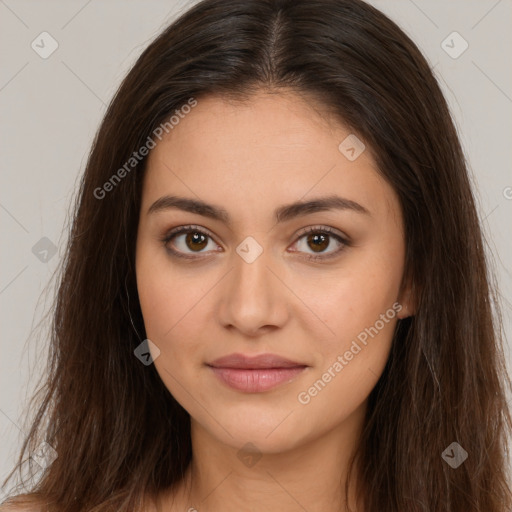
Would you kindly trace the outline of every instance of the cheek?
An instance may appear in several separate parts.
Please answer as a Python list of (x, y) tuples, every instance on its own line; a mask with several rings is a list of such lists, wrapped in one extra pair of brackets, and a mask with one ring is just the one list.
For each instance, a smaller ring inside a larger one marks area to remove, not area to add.
[(170, 263), (166, 255), (150, 248), (141, 246), (137, 254), (136, 269), (138, 292), (147, 337), (159, 348), (161, 354), (155, 360), (154, 364), (164, 384), (175, 397), (187, 401), (187, 395), (182, 396), (181, 382), (192, 382), (195, 378), (195, 374), (202, 369), (205, 338), (205, 326), (211, 317), (211, 293), (219, 278), (214, 272), (202, 272), (199, 279), (196, 270)]
[[(389, 331), (380, 324), (381, 315), (388, 313), (385, 320), (392, 320), (397, 316), (393, 306), (397, 299), (401, 278), (400, 269), (391, 269), (385, 266), (379, 268), (375, 265), (367, 265), (363, 264), (350, 267), (350, 273), (339, 273), (334, 280), (332, 277), (319, 280), (314, 288), (309, 287), (307, 304), (324, 324), (316, 323), (319, 329), (318, 333), (325, 339), (331, 339), (333, 346), (342, 345), (376, 323), (381, 330)], [(386, 326), (391, 322), (385, 321)]]
[(355, 271), (349, 278), (337, 282), (323, 299), (317, 298), (315, 307), (322, 312), (322, 317), (332, 332), (321, 336), (315, 346), (320, 363), (297, 395), (297, 401), (306, 407), (309, 418), (323, 418), (317, 420), (319, 429), (327, 410), (331, 411), (331, 422), (342, 422), (365, 401), (376, 384), (387, 362), (392, 343), (394, 330), (397, 322), (397, 313), (400, 307), (396, 302), (399, 280), (391, 281), (382, 278), (382, 274), (365, 272), (364, 276)]
[[(160, 352), (154, 361), (155, 368), (168, 391), (188, 410), (194, 411), (194, 403), (185, 389), (189, 389), (200, 364), (197, 357), (200, 347), (202, 321), (198, 321), (198, 315), (201, 315), (201, 299), (206, 291), (200, 286), (187, 286), (187, 280), (176, 271), (172, 271), (168, 262), (161, 261), (149, 252), (145, 255), (142, 250), (138, 255), (136, 268), (138, 292), (147, 337), (157, 346)], [(199, 389), (193, 393), (201, 400), (205, 400)], [(194, 413), (199, 415), (201, 410)]]
[(150, 260), (143, 255), (138, 258), (136, 267), (138, 292), (140, 304), (148, 338), (157, 342), (162, 340), (163, 336), (173, 325), (173, 315), (176, 310), (178, 299), (175, 293), (169, 288), (167, 279), (162, 274), (158, 265), (152, 264)]
[(201, 298), (207, 290), (207, 286), (203, 284), (187, 285), (187, 278), (171, 266), (164, 256), (157, 254), (153, 251), (142, 248), (137, 252), (136, 269), (138, 294), (146, 331), (147, 337), (159, 347), (162, 352), (168, 352), (172, 344), (171, 341), (183, 339), (181, 335), (185, 328), (190, 336), (198, 322), (191, 322), (193, 317), (197, 318), (198, 310), (197, 306)]
[[(319, 405), (329, 397), (334, 400), (349, 390), (354, 403), (364, 399), (372, 389), (382, 372), (387, 361), (397, 320), (397, 314), (401, 308), (397, 301), (402, 274), (401, 244), (398, 239), (394, 244), (383, 244), (366, 251), (359, 251), (356, 256), (347, 258), (335, 279), (327, 277), (321, 279), (315, 288), (310, 288), (308, 303), (313, 311), (317, 312), (323, 323), (317, 322), (319, 343), (315, 347), (320, 364), (312, 383), (317, 379), (321, 379), (320, 388), (326, 381), (331, 392), (321, 393), (324, 398), (318, 400)], [(384, 245), (395, 248), (395, 252), (384, 251)], [(324, 373), (329, 371), (337, 377)]]

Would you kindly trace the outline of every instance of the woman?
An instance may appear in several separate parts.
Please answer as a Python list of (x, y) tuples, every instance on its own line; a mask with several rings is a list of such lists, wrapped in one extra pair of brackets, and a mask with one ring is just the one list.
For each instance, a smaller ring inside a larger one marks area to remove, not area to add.
[(506, 473), (506, 443), (511, 424), (504, 394), (509, 381), (504, 369), (499, 322), (490, 305), (496, 299), (488, 277), (481, 233), (464, 158), (445, 99), (425, 59), (411, 40), (381, 12), (358, 0), (265, 1), (203, 0), (179, 18), (145, 50), (116, 93), (96, 137), (83, 179), (56, 304), (48, 379), (39, 412), (20, 456), (20, 469), (26, 453), (46, 470), (31, 493), (13, 500), (4, 510), (92, 511), (173, 510), (300, 510), (506, 512), (512, 504)]

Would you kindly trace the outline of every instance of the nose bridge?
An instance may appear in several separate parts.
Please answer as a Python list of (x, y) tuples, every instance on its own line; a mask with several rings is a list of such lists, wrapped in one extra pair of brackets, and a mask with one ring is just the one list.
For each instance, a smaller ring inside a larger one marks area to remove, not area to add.
[(237, 247), (236, 254), (233, 255), (234, 270), (232, 274), (235, 287), (244, 293), (252, 291), (257, 292), (263, 291), (270, 286), (269, 279), (271, 273), (268, 268), (271, 264), (268, 251), (259, 251), (249, 243), (243, 242)]
[(232, 270), (227, 277), (227, 288), (221, 300), (220, 318), (224, 325), (232, 325), (240, 330), (249, 333), (256, 332), (260, 327), (280, 324), (285, 320), (286, 304), (285, 288), (273, 274), (269, 267), (272, 267), (271, 252), (264, 250), (262, 244), (252, 237), (247, 237), (237, 247), (232, 256)]

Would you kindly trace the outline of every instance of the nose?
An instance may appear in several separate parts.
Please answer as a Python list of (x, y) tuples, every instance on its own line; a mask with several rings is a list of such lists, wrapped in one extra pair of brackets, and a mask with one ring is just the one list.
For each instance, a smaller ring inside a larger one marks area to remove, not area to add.
[(288, 321), (290, 292), (279, 277), (279, 271), (276, 265), (272, 263), (270, 253), (264, 251), (254, 259), (245, 257), (244, 253), (233, 252), (232, 261), (232, 269), (223, 280), (224, 286), (219, 290), (220, 294), (217, 313), (219, 320), (225, 328), (238, 331), (248, 337), (254, 337), (282, 327)]

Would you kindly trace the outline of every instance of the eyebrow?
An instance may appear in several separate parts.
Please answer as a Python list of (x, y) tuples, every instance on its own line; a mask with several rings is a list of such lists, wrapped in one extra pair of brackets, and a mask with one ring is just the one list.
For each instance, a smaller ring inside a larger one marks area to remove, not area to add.
[[(274, 215), (276, 223), (281, 223), (298, 217), (323, 211), (335, 209), (340, 210), (348, 210), (367, 215), (371, 217), (371, 213), (365, 207), (354, 201), (334, 195), (318, 198), (308, 201), (300, 201), (279, 207), (274, 211)], [(223, 222), (230, 226), (231, 218), (228, 212), (224, 208), (209, 204), (201, 200), (169, 195), (166, 195), (156, 200), (150, 207), (147, 213), (150, 214), (175, 208)]]

